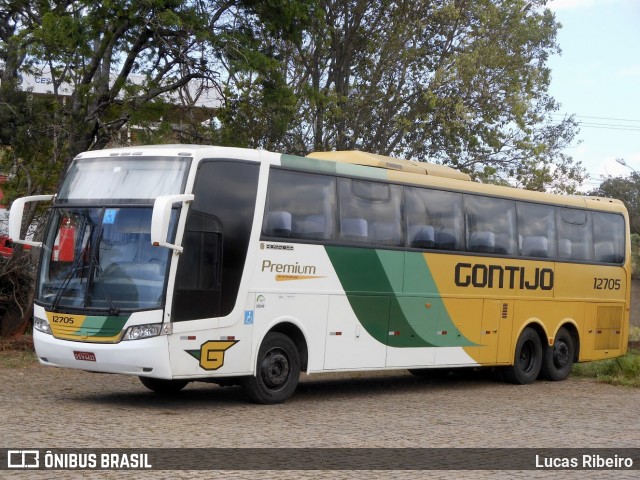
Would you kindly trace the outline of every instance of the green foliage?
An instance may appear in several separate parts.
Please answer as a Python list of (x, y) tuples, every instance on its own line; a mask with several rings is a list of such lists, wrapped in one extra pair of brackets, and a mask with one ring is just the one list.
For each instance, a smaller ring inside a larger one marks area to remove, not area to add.
[(605, 383), (633, 387), (640, 387), (640, 351), (636, 350), (631, 350), (624, 356), (611, 359), (580, 364), (574, 365), (573, 375), (579, 377), (594, 378)]
[(640, 234), (640, 173), (634, 171), (629, 177), (606, 177), (600, 186), (589, 193), (591, 195), (619, 199), (624, 203), (629, 213), (630, 225), (630, 229), (632, 233)]
[[(640, 387), (640, 351), (632, 349), (624, 356), (611, 359), (574, 365), (573, 374), (579, 377), (595, 378), (606, 383), (636, 387)], [(636, 342), (640, 341), (640, 327), (630, 325), (629, 342)]]
[(31, 367), (38, 364), (37, 357), (33, 350), (21, 350), (7, 348), (3, 350), (3, 346), (0, 343), (0, 368), (7, 369), (21, 369)]
[[(240, 108), (241, 116), (248, 119), (260, 114), (261, 132), (267, 140), (287, 130), (296, 103), (273, 57), (273, 51), (262, 44), (263, 37), (277, 41), (299, 40), (310, 11), (311, 0), (261, 2), (252, 0), (202, 2), (170, 0), (114, 0), (95, 2), (65, 0), (56, 3), (33, 1), (15, 2), (0, 11), (0, 65), (4, 66), (0, 104), (0, 145), (7, 146), (1, 169), (19, 174), (7, 189), (9, 196), (55, 190), (60, 176), (74, 156), (82, 151), (132, 141), (210, 141), (216, 139), (246, 145), (247, 141), (241, 134), (238, 140), (226, 132), (215, 132), (203, 125), (207, 112), (194, 112), (197, 96), (206, 90), (222, 92), (226, 81), (247, 78), (246, 89), (234, 88), (227, 103), (232, 105), (234, 96), (247, 99), (252, 108)], [(18, 79), (21, 73), (40, 75), (43, 70), (51, 77), (52, 94), (46, 100), (19, 90)], [(138, 130), (134, 136), (121, 135), (122, 127), (132, 124)]]
[(0, 150), (0, 171), (11, 173), (11, 178), (1, 187), (8, 202), (22, 195), (54, 190), (63, 164), (60, 157), (62, 153), (59, 138), (64, 135), (64, 126), (50, 120), (60, 115), (60, 105), (51, 98), (41, 97), (31, 98), (26, 92), (19, 92), (4, 86), (0, 89), (0, 143), (10, 147)]
[[(576, 135), (576, 124), (571, 116), (557, 123), (551, 116), (559, 107), (548, 91), (550, 76), (547, 59), (559, 51), (556, 35), (559, 25), (543, 0), (479, 0), (474, 2), (411, 0), (369, 2), (364, 0), (177, 1), (113, 0), (98, 2), (68, 1), (60, 2), (12, 2), (0, 16), (0, 61), (6, 65), (2, 85), (14, 89), (20, 71), (33, 73), (45, 67), (52, 73), (54, 101), (37, 131), (49, 142), (20, 146), (17, 135), (3, 135), (0, 142), (11, 147), (11, 167), (55, 159), (56, 168), (34, 167), (28, 189), (24, 180), (14, 190), (46, 190), (79, 151), (125, 142), (119, 132), (125, 125), (136, 124), (138, 141), (193, 141), (266, 148), (304, 155), (312, 150), (353, 149), (449, 164), (484, 182), (516, 184), (529, 189), (571, 191), (585, 176), (581, 165), (562, 152)], [(19, 102), (8, 92), (1, 125), (22, 125), (32, 136), (36, 125), (29, 118), (30, 101)], [(195, 96), (184, 88), (190, 82), (220, 93), (222, 102), (212, 123), (213, 112), (194, 113)], [(72, 93), (62, 101), (64, 88)], [(31, 155), (36, 145), (42, 153)], [(56, 127), (45, 131), (45, 123)]]
[(631, 236), (631, 253), (632, 267), (632, 271), (634, 275), (640, 275), (640, 234), (634, 232)]
[[(198, 96), (207, 91), (223, 92), (227, 81), (247, 77), (248, 90), (233, 89), (233, 95), (254, 100), (250, 108), (240, 109), (240, 116), (249, 119), (260, 114), (261, 133), (269, 146), (270, 138), (287, 130), (296, 103), (273, 57), (273, 51), (256, 40), (255, 32), (274, 41), (299, 40), (310, 7), (309, 0), (260, 2), (249, 0), (228, 1), (128, 0), (43, 2), (34, 0), (8, 2), (0, 0), (0, 171), (10, 173), (11, 180), (2, 186), (8, 201), (18, 196), (54, 192), (71, 161), (79, 152), (132, 142), (162, 143), (175, 141), (205, 143), (217, 138), (223, 143), (247, 144), (248, 139), (230, 130), (217, 132), (206, 125), (207, 108), (196, 108)], [(51, 81), (49, 94), (42, 95), (20, 90), (20, 75), (40, 76), (44, 73)], [(38, 213), (31, 205), (23, 224), (30, 225)], [(22, 313), (31, 302), (14, 300), (12, 305)], [(28, 285), (19, 292), (22, 298), (32, 287)], [(132, 125), (134, 131), (124, 132), (122, 127)]]
[[(371, 2), (360, 0), (329, 0), (312, 7), (301, 41), (275, 41), (266, 30), (252, 31), (251, 38), (261, 51), (269, 51), (280, 64), (278, 69), (269, 68), (262, 77), (242, 76), (227, 85), (231, 100), (219, 117), (222, 131), (240, 132), (236, 140), (252, 145), (268, 145), (292, 153), (305, 154), (312, 150), (354, 149), (444, 163), (467, 172), (482, 182), (513, 183), (534, 190), (572, 191), (584, 179), (584, 168), (561, 150), (575, 139), (576, 124), (571, 116), (557, 123), (551, 116), (559, 106), (548, 93), (549, 79), (548, 56), (559, 51), (556, 41), (558, 25), (551, 11), (544, 8), (545, 0), (482, 0), (475, 2), (411, 0)], [(260, 87), (266, 73), (277, 86), (282, 76), (297, 102), (291, 114), (288, 102), (280, 103), (278, 109), (268, 108), (270, 98), (261, 95)], [(289, 128), (265, 129), (264, 114), (289, 122)]]

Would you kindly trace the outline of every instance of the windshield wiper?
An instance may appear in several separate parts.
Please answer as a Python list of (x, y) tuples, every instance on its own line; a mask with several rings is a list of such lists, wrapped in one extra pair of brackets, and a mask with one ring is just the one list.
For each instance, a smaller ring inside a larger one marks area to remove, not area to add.
[[(103, 273), (103, 270), (98, 261), (95, 251), (99, 246), (102, 236), (102, 230), (95, 245), (95, 247), (92, 251), (91, 260), (95, 270), (96, 279), (100, 279), (98, 282), (101, 287), (108, 305), (108, 316), (119, 316), (120, 310), (116, 308), (101, 278)], [(94, 283), (96, 282), (91, 280), (88, 286), (90, 292)], [(93, 275), (90, 275), (90, 279), (93, 279)]]
[(86, 267), (86, 266), (82, 260), (82, 256), (80, 254), (76, 259), (71, 266), (69, 270), (64, 278), (60, 287), (52, 303), (52, 309), (55, 310), (57, 309), (62, 298), (64, 292), (67, 290), (68, 286), (72, 279), (79, 270)]
[[(69, 270), (65, 276), (61, 285), (52, 303), (52, 309), (55, 310), (57, 309), (64, 293), (67, 289), (69, 284), (79, 270), (86, 268), (87, 266), (85, 262), (85, 256), (80, 249), (80, 245), (74, 245), (74, 260)], [(78, 232), (83, 232), (83, 237), (88, 224), (91, 224), (90, 220), (85, 217), (81, 222), (78, 222), (77, 229)], [(91, 247), (91, 242), (89, 241), (87, 246)], [(93, 231), (89, 234), (92, 235)]]

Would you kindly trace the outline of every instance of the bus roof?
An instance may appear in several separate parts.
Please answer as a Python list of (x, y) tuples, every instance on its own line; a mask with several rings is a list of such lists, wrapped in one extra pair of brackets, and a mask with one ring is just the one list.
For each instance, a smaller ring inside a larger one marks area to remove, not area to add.
[(388, 181), (408, 184), (429, 186), (434, 188), (524, 200), (534, 202), (618, 212), (626, 210), (623, 203), (619, 200), (611, 198), (556, 194), (476, 182), (472, 181), (469, 175), (444, 165), (400, 159), (359, 151), (344, 151), (314, 152), (304, 157), (298, 157), (259, 150), (205, 145), (181, 144), (165, 144), (114, 148), (84, 152), (78, 155), (75, 159), (103, 157), (162, 155), (193, 155), (200, 158), (212, 156), (228, 156), (232, 159), (238, 155), (246, 160), (276, 162), (278, 157), (292, 161), (291, 167), (314, 171), (328, 171), (315, 162), (320, 161), (333, 166), (327, 170), (365, 178), (376, 179), (386, 178)]
[(471, 181), (471, 177), (467, 174), (456, 170), (448, 166), (431, 163), (399, 159), (355, 150), (353, 151), (342, 151), (314, 152), (306, 156), (308, 157), (325, 160), (396, 170), (405, 172), (449, 178), (461, 180)]

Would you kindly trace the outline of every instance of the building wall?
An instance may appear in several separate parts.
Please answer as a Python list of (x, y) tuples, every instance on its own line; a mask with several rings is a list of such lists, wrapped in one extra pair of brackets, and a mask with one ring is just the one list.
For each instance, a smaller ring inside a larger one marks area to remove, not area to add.
[(637, 279), (632, 280), (631, 295), (631, 310), (630, 321), (631, 325), (640, 327), (640, 278), (635, 278)]

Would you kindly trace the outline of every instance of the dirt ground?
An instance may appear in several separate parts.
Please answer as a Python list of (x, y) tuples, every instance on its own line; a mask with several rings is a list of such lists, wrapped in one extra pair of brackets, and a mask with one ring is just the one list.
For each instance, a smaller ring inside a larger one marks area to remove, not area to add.
[[(34, 359), (25, 360), (26, 351), (19, 360), (0, 368), (0, 404), (19, 407), (0, 410), (0, 448), (135, 448), (218, 447), (249, 448), (269, 446), (300, 448), (426, 448), (441, 447), (635, 448), (640, 445), (640, 390), (601, 384), (591, 380), (571, 378), (564, 382), (539, 381), (525, 387), (505, 384), (485, 375), (464, 375), (451, 378), (416, 378), (404, 371), (304, 376), (295, 395), (286, 404), (267, 407), (247, 404), (239, 388), (224, 388), (202, 383), (190, 384), (179, 396), (161, 397), (146, 390), (135, 377), (97, 374), (39, 366)], [(218, 471), (206, 472), (155, 471), (144, 474), (129, 472), (90, 472), (102, 478), (289, 478), (394, 478), (549, 478), (639, 478), (636, 472), (542, 472), (538, 471), (432, 472), (351, 472), (347, 471), (279, 472)], [(632, 283), (631, 323), (640, 327), (640, 279)], [(59, 472), (54, 476), (61, 479), (85, 477), (81, 472)], [(30, 472), (33, 478), (53, 478), (50, 472)], [(29, 345), (14, 345), (27, 350)], [(0, 478), (9, 473), (0, 471)], [(10, 352), (0, 352), (5, 358)]]
[[(283, 405), (264, 406), (247, 403), (238, 388), (199, 383), (189, 385), (179, 396), (163, 397), (147, 391), (135, 377), (99, 374), (39, 366), (35, 362), (21, 368), (0, 368), (0, 404), (17, 407), (0, 410), (1, 448), (237, 448), (273, 447), (284, 448), (439, 448), (447, 447), (531, 448), (636, 448), (640, 443), (640, 390), (613, 386), (573, 378), (563, 382), (538, 381), (531, 385), (517, 386), (503, 383), (484, 375), (470, 375), (454, 378), (417, 378), (404, 371), (357, 374), (327, 374), (305, 377), (293, 397)], [(419, 472), (260, 472), (236, 471), (202, 472), (156, 471), (143, 478), (357, 478), (427, 478)], [(429, 474), (428, 478), (549, 478), (537, 471), (469, 472), (440, 471)], [(556, 478), (638, 478), (636, 472), (556, 472)], [(38, 478), (78, 478), (82, 472), (32, 472)], [(122, 478), (120, 472), (103, 472), (102, 478)]]

